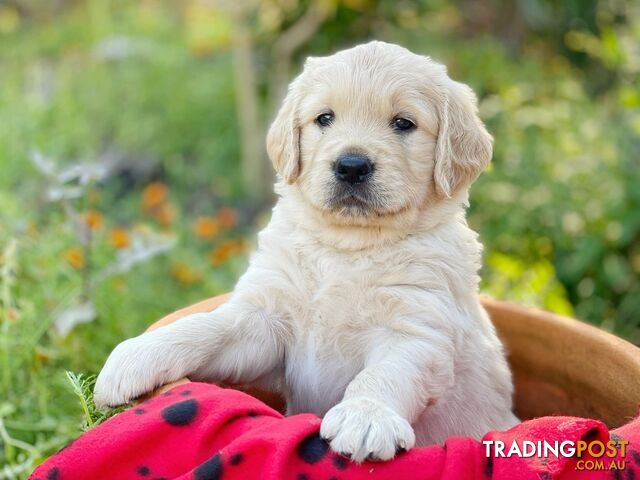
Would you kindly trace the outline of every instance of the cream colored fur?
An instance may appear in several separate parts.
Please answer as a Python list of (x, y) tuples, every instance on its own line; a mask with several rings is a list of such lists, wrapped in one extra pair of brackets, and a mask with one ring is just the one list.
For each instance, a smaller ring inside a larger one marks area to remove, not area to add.
[[(477, 116), (475, 96), (467, 86), (450, 80), (444, 66), (394, 45), (374, 41), (327, 57), (307, 59), (303, 73), (294, 80), (267, 137), (267, 149), (281, 180), (275, 187), (279, 197), (269, 224), (259, 235), (258, 248), (228, 302), (213, 312), (188, 316), (157, 330), (123, 342), (112, 352), (96, 383), (95, 398), (99, 405), (119, 405), (179, 377), (218, 382), (252, 383), (283, 392), (289, 413), (313, 412), (323, 417), (321, 433), (336, 451), (349, 455), (356, 461), (393, 458), (398, 449), (444, 441), (449, 435), (467, 435), (478, 438), (491, 429), (507, 429), (518, 421), (512, 413), (512, 379), (499, 341), (477, 295), (482, 246), (464, 218), (469, 186), (491, 159), (491, 138)], [(336, 179), (331, 166), (344, 151), (368, 154), (374, 166), (366, 208), (332, 204)], [(399, 133), (390, 124), (400, 115), (418, 126), (414, 131)], [(336, 115), (332, 125), (321, 129), (314, 121), (319, 114), (329, 111)]]

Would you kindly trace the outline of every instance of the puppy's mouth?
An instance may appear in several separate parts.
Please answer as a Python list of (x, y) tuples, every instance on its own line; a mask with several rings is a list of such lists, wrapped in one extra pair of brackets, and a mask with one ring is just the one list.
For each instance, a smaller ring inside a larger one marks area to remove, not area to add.
[(338, 185), (334, 187), (333, 192), (328, 202), (328, 208), (332, 211), (343, 215), (354, 216), (370, 215), (375, 209), (375, 200), (367, 187), (359, 185), (351, 186)]

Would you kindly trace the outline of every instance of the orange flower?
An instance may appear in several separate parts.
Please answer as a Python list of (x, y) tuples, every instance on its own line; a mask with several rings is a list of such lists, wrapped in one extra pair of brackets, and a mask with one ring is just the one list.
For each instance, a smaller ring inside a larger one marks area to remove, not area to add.
[(166, 227), (171, 225), (176, 215), (175, 209), (169, 204), (164, 203), (155, 208), (153, 213), (156, 220), (162, 225)]
[(109, 237), (111, 245), (118, 249), (123, 249), (127, 247), (130, 243), (130, 239), (127, 230), (122, 227), (116, 227), (111, 230)]
[(211, 239), (217, 236), (219, 229), (219, 225), (218, 220), (212, 217), (200, 217), (195, 220), (193, 226), (193, 230), (195, 234), (198, 238), (205, 239)]
[(5, 313), (7, 320), (11, 321), (15, 321), (18, 317), (18, 313), (17, 312), (14, 308), (10, 307), (8, 307), (5, 311)]
[(235, 226), (237, 222), (237, 215), (235, 210), (231, 208), (227, 207), (223, 207), (218, 210), (217, 216), (219, 224), (224, 228), (231, 228)]
[(200, 274), (188, 265), (184, 263), (176, 263), (171, 266), (170, 273), (172, 277), (180, 283), (184, 285), (191, 285), (200, 282), (202, 278)]
[(240, 253), (244, 250), (244, 245), (242, 240), (229, 240), (221, 243), (214, 249), (209, 253), (208, 257), (211, 264), (215, 266), (219, 266), (228, 260), (232, 255)]
[(208, 257), (210, 262), (214, 266), (220, 266), (229, 258), (229, 254), (227, 250), (223, 248), (217, 247), (209, 253)]
[(168, 188), (164, 183), (158, 182), (152, 182), (143, 189), (142, 196), (142, 204), (143, 208), (149, 210), (153, 209), (157, 207), (166, 200), (168, 192)]
[(37, 351), (36, 349), (35, 357), (38, 362), (42, 364), (44, 363), (48, 363), (50, 359), (50, 356), (45, 352), (39, 349)]
[(92, 209), (83, 214), (83, 219), (87, 226), (92, 230), (97, 230), (102, 225), (103, 221), (103, 216), (97, 209)]
[(73, 268), (78, 270), (84, 267), (85, 263), (84, 254), (81, 248), (77, 247), (73, 247), (68, 249), (64, 253), (64, 257), (66, 260)]

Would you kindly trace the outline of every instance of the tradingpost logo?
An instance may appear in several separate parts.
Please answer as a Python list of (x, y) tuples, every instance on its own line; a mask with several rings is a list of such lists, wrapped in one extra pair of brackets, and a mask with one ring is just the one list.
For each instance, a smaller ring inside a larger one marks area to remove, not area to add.
[(487, 457), (502, 458), (515, 457), (528, 458), (532, 457), (543, 458), (553, 457), (558, 458), (577, 458), (575, 470), (583, 471), (624, 470), (626, 466), (626, 457), (628, 440), (612, 439), (605, 442), (597, 440), (587, 441), (582, 440), (576, 441), (556, 441), (548, 442), (544, 440), (532, 441), (525, 440), (521, 441), (514, 440), (509, 444), (499, 440), (482, 440)]

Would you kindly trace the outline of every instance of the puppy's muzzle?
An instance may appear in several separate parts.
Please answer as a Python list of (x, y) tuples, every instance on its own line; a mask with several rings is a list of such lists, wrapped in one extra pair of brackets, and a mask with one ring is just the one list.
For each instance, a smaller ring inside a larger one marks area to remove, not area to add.
[(335, 176), (340, 182), (344, 182), (350, 185), (360, 184), (366, 182), (373, 172), (373, 165), (367, 156), (363, 154), (347, 153), (339, 156), (333, 166)]

